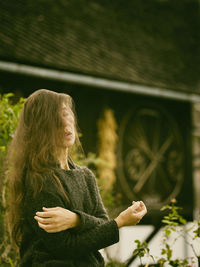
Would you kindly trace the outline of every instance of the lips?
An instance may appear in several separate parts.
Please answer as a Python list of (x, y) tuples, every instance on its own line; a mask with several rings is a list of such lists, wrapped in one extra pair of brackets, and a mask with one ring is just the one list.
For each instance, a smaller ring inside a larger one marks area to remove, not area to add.
[(68, 137), (72, 135), (72, 132), (69, 131), (65, 133), (65, 136)]

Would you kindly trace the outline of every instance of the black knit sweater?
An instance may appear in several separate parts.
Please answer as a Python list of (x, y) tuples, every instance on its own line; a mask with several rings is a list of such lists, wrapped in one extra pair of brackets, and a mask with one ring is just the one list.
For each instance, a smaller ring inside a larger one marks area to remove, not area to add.
[[(58, 188), (53, 177), (46, 175), (43, 188), (40, 194), (34, 200), (31, 186), (27, 186), (24, 204), (24, 223), (22, 239), (20, 250), (20, 259), (21, 257), (20, 267), (87, 267), (104, 266), (104, 261), (98, 250), (118, 242), (119, 238), (119, 233), (117, 225), (114, 220), (109, 220), (100, 196), (94, 175), (88, 168), (75, 165), (69, 170), (64, 170), (58, 167), (54, 168), (55, 173), (59, 178), (69, 198), (70, 204), (65, 198)], [(55, 206), (63, 207), (79, 214), (82, 223), (76, 228), (67, 230), (56, 233), (48, 233), (39, 227), (37, 222), (34, 218), (36, 211), (42, 211), (42, 207), (57, 207)]]

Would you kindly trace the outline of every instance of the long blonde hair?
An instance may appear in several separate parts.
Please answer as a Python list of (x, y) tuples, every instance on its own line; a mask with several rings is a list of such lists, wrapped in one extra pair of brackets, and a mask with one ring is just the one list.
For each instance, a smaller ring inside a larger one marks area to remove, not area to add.
[[(44, 89), (40, 89), (31, 94), (26, 100), (20, 114), (18, 125), (14, 136), (9, 148), (7, 157), (5, 162), (4, 173), (5, 178), (8, 184), (7, 212), (6, 216), (9, 234), (12, 242), (15, 246), (15, 249), (19, 247), (22, 235), (23, 211), (23, 202), (25, 195), (27, 182), (34, 188), (34, 198), (42, 189), (44, 176), (43, 174), (49, 173), (54, 177), (57, 184), (68, 201), (68, 198), (59, 179), (55, 174), (51, 164), (57, 163), (57, 159), (61, 152), (61, 147), (57, 145), (57, 141), (62, 138), (60, 129), (64, 128), (60, 113), (62, 104), (62, 103), (66, 104), (72, 111), (75, 114), (72, 98), (68, 94), (58, 93)], [(76, 118), (75, 119), (75, 125), (76, 139), (75, 144), (80, 147), (80, 142), (78, 136)]]

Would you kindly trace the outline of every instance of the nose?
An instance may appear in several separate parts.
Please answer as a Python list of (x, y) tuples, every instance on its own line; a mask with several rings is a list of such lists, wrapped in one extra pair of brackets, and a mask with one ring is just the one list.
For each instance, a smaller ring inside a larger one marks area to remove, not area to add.
[(64, 129), (65, 133), (72, 132), (73, 126), (71, 123), (67, 123), (67, 125), (66, 123)]
[(69, 118), (71, 117), (67, 118), (64, 118), (63, 123), (64, 127), (64, 131), (68, 131), (70, 129), (71, 131), (74, 126), (74, 122), (73, 118)]
[(69, 125), (65, 125), (64, 131), (67, 132), (68, 132), (70, 128)]

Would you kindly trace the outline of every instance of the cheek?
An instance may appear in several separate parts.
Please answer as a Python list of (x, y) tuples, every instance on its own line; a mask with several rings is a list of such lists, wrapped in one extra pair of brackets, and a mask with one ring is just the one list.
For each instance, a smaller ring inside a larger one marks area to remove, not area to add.
[(73, 131), (73, 135), (72, 133), (73, 137), (73, 141), (75, 142), (76, 138), (76, 132), (74, 128)]
[(72, 131), (72, 133), (71, 137), (68, 139), (66, 139), (66, 142), (70, 145), (68, 146), (72, 146), (75, 142), (76, 138), (76, 133), (74, 128), (70, 130)]
[(68, 140), (67, 141), (66, 145), (68, 148), (74, 145), (75, 143), (75, 135), (74, 135)]
[(74, 137), (76, 134), (75, 127), (73, 125), (72, 130)]

